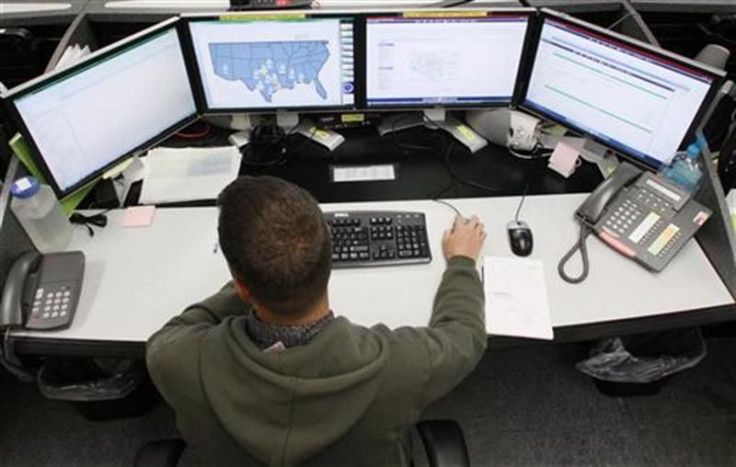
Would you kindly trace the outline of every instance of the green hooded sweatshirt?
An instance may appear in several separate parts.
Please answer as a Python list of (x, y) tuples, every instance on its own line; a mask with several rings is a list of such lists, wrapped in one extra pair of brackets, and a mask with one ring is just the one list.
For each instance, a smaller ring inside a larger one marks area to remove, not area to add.
[(485, 349), (484, 294), (474, 261), (465, 257), (454, 257), (449, 262), (436, 295), (429, 327), (389, 329), (381, 324), (368, 329), (340, 316), (323, 328), (307, 345), (291, 347), (280, 353), (263, 352), (246, 336), (244, 320), (251, 307), (240, 300), (231, 284), (171, 320), (148, 340), (147, 364), (154, 383), (176, 414), (178, 429), (206, 465), (324, 465), (335, 466), (358, 465), (408, 465), (411, 455), (407, 433), (427, 406), (451, 390), (471, 372)]

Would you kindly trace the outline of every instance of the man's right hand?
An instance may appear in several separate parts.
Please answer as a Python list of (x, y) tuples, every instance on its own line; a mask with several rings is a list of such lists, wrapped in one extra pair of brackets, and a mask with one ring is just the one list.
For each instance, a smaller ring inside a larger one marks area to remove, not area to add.
[(465, 256), (477, 260), (484, 243), (486, 236), (483, 223), (474, 215), (469, 219), (457, 216), (451, 229), (445, 231), (443, 237), (443, 250), (445, 258), (448, 260), (456, 256)]

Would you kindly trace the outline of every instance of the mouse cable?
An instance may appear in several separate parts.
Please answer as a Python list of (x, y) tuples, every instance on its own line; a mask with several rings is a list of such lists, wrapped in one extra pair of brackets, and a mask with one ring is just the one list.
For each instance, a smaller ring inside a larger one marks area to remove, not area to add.
[(493, 194), (498, 194), (501, 190), (460, 176), (454, 169), (450, 160), (452, 152), (455, 146), (455, 142), (451, 140), (444, 155), (444, 160), (446, 168), (452, 179), (461, 185), (473, 188)]
[[(577, 284), (582, 282), (587, 278), (589, 271), (589, 261), (586, 243), (588, 237), (592, 231), (588, 226), (581, 224), (579, 237), (577, 241), (569, 251), (563, 256), (558, 264), (558, 274), (563, 280), (571, 284)], [(583, 268), (579, 276), (575, 277), (568, 276), (565, 270), (565, 266), (579, 248), (580, 249)]]
[(528, 182), (525, 186), (524, 191), (522, 195), (522, 197), (516, 211), (515, 216), (515, 222), (518, 223), (519, 221), (519, 215), (525, 200), (528, 190), (529, 187)]
[(464, 217), (458, 209), (454, 205), (447, 201), (442, 199), (432, 199), (434, 202), (445, 205), (449, 207), (454, 210), (457, 215), (458, 216), (462, 218), (464, 218)]

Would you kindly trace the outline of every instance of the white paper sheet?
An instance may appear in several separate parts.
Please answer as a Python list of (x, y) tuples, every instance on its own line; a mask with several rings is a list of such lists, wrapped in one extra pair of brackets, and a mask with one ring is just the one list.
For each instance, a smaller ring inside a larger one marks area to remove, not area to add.
[(90, 49), (88, 45), (82, 48), (79, 45), (75, 44), (67, 47), (55, 66), (55, 70), (60, 70), (68, 67), (72, 65), (81, 59), (85, 56), (90, 54)]
[(553, 335), (547, 291), (542, 261), (526, 258), (485, 256), (483, 269), (484, 275), (484, 289), (486, 297), (486, 324), (488, 333), (494, 335), (502, 335), (546, 339), (553, 339)]
[(394, 165), (390, 164), (384, 165), (356, 166), (333, 167), (333, 181), (338, 183), (343, 182), (372, 181), (387, 180), (395, 180), (395, 174)]
[(214, 148), (186, 148), (182, 149), (158, 148), (150, 151), (145, 159), (145, 176), (139, 202), (143, 204), (215, 199), (223, 188), (238, 176), (242, 154), (233, 146)]

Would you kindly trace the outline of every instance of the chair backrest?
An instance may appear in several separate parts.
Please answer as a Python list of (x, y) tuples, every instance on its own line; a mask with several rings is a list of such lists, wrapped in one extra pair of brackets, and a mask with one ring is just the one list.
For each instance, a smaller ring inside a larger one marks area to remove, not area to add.
[[(416, 426), (424, 445), (430, 467), (470, 467), (468, 451), (463, 432), (460, 426), (457, 422), (449, 420), (430, 420), (419, 422)], [(135, 460), (135, 467), (175, 467), (187, 443), (180, 439), (165, 440), (149, 442), (140, 449)]]

